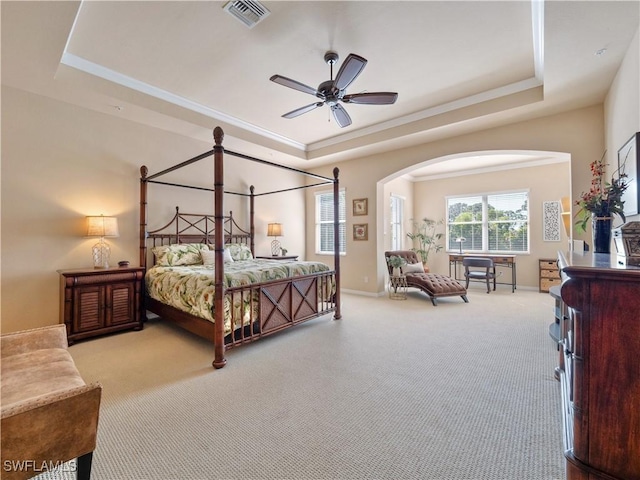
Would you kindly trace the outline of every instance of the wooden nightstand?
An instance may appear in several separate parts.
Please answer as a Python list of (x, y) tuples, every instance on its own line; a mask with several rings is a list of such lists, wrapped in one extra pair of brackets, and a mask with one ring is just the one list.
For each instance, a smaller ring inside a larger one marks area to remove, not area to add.
[(298, 255), (285, 255), (281, 256), (257, 256), (254, 258), (259, 259), (282, 260), (296, 260), (298, 259)]
[(143, 328), (141, 311), (142, 305), (142, 290), (144, 267), (127, 267), (125, 268), (90, 269), (59, 270), (61, 298), (60, 321), (66, 324), (69, 345), (78, 340), (128, 329), (139, 330)]

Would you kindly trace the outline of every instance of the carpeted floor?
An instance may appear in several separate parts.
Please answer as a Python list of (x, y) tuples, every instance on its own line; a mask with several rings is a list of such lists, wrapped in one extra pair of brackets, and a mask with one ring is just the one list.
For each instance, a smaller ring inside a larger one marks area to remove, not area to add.
[[(227, 352), (227, 366), (219, 371), (212, 369), (213, 347), (205, 341), (158, 320), (149, 321), (143, 331), (118, 334), (75, 344), (69, 349), (86, 381), (100, 380), (104, 387), (93, 479), (297, 479), (551, 480), (564, 478), (558, 384), (552, 376), (558, 355), (547, 329), (554, 316), (551, 297), (532, 291), (500, 289), (488, 295), (479, 287), (470, 289), (468, 305), (458, 297), (441, 299), (437, 308), (422, 294), (412, 292), (406, 301), (343, 294), (343, 320), (322, 317), (249, 346)], [(59, 471), (41, 478), (66, 478)]]

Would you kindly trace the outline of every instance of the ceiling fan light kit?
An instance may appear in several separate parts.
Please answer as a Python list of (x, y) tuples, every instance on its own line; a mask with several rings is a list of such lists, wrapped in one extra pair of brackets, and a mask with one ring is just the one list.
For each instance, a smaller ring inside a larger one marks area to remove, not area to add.
[(324, 60), (330, 67), (331, 80), (323, 81), (316, 89), (297, 81), (277, 74), (272, 76), (270, 80), (281, 85), (316, 96), (321, 100), (284, 114), (284, 118), (294, 118), (324, 105), (328, 105), (332, 112), (336, 123), (342, 128), (349, 126), (352, 122), (350, 117), (340, 102), (367, 105), (386, 105), (395, 103), (398, 95), (396, 92), (375, 92), (351, 94), (346, 94), (346, 89), (360, 74), (367, 63), (366, 59), (358, 55), (351, 53), (342, 64), (334, 80), (333, 77), (333, 65), (337, 63), (339, 59), (338, 53), (329, 50), (324, 56)]

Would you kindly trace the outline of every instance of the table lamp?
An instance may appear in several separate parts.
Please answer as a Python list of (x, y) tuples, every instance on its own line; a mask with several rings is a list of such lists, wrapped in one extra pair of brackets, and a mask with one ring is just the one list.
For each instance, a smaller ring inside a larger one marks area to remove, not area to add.
[(462, 245), (466, 240), (466, 238), (464, 237), (457, 237), (455, 240), (456, 243), (459, 243), (459, 253), (462, 254)]
[(282, 224), (278, 223), (268, 223), (268, 229), (267, 236), (275, 237), (271, 244), (271, 250), (272, 256), (279, 256), (281, 251), (281, 245), (277, 238), (277, 237), (282, 236)]
[(118, 237), (119, 233), (117, 221), (116, 217), (100, 215), (101, 216), (87, 216), (87, 236), (100, 236), (99, 242), (92, 247), (92, 252), (94, 268), (108, 268), (111, 250), (109, 245), (104, 240), (105, 237)]

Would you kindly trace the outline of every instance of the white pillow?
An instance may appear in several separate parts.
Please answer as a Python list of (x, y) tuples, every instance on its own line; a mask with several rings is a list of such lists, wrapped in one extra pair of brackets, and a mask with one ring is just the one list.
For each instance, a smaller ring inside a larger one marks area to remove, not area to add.
[(202, 260), (204, 265), (206, 266), (210, 266), (214, 265), (215, 261), (215, 251), (209, 250), (203, 250), (199, 253), (201, 253)]
[[(201, 251), (202, 260), (204, 265), (210, 266), (215, 264), (215, 251), (211, 250)], [(224, 263), (229, 263), (234, 261), (229, 251), (229, 250), (224, 249)]]
[(415, 263), (411, 264), (407, 264), (401, 267), (402, 271), (403, 274), (414, 273), (425, 273), (424, 268), (422, 264), (420, 263)]

